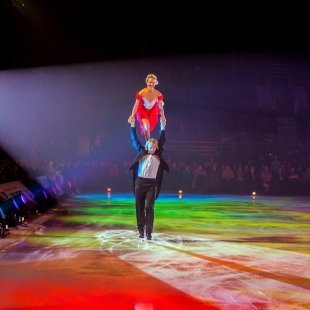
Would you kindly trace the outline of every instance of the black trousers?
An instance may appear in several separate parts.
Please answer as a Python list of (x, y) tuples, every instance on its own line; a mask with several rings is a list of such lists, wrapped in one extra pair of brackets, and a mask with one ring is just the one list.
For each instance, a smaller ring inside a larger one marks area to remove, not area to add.
[(150, 234), (153, 232), (154, 216), (154, 208), (157, 190), (156, 183), (156, 179), (150, 179), (138, 177), (135, 182), (135, 195), (136, 213), (137, 225), (139, 232), (146, 231), (146, 234)]

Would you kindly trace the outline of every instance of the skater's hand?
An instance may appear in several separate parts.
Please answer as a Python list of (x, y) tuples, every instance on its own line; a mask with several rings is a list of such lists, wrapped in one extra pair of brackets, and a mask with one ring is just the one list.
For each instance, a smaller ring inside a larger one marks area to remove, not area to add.
[(132, 126), (130, 127), (135, 127), (135, 117), (131, 115), (128, 119), (128, 123)]
[(166, 124), (166, 119), (163, 115), (160, 120), (161, 130), (165, 130)]

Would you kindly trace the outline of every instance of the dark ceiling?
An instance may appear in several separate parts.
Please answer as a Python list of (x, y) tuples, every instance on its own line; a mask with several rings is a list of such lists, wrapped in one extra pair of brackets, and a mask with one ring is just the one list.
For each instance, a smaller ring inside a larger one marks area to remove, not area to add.
[(136, 2), (114, 3), (96, 0), (1, 0), (0, 11), (1, 58), (0, 63), (0, 69), (27, 67), (102, 60), (120, 58), (143, 57), (202, 52), (222, 53), (231, 52), (276, 52), (280, 51), (307, 54), (309, 49), (306, 45), (306, 40), (302, 34), (305, 30), (302, 26), (298, 27), (286, 23), (285, 16), (270, 13), (270, 8), (264, 12), (264, 16), (258, 11), (255, 16), (238, 10), (236, 14), (227, 4), (225, 9), (214, 10), (205, 5), (187, 4), (175, 6), (169, 5), (163, 5), (159, 2), (144, 2), (138, 5)]

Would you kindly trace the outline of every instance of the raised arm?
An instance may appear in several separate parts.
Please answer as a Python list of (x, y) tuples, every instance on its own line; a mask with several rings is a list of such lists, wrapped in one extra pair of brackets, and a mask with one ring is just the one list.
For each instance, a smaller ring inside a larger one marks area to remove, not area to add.
[(132, 145), (136, 151), (137, 150), (139, 153), (144, 147), (139, 140), (136, 133), (135, 121), (133, 117), (133, 121), (129, 124), (131, 124), (130, 129), (130, 137), (132, 144)]
[(158, 97), (158, 103), (160, 111), (160, 117), (161, 121), (166, 122), (165, 112), (164, 109), (164, 105), (163, 96), (161, 93)]
[(164, 145), (166, 141), (165, 131), (166, 123), (166, 119), (164, 120), (161, 119), (160, 122), (160, 128), (159, 139), (158, 143), (160, 152), (161, 154), (164, 150)]
[(138, 107), (139, 101), (137, 98), (136, 100), (133, 107), (132, 112), (128, 119), (128, 123), (129, 121), (130, 125), (135, 118), (136, 112)]

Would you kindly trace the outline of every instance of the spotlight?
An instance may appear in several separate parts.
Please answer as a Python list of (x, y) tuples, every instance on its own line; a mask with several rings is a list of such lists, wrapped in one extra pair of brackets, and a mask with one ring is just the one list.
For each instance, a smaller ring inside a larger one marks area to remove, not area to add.
[(6, 216), (3, 211), (1, 207), (0, 210), (0, 237), (3, 238), (8, 234), (8, 230), (9, 230), (8, 224), (6, 218)]
[(111, 196), (112, 189), (111, 188), (107, 188), (107, 195), (109, 199)]
[(10, 227), (16, 227), (18, 223), (17, 222), (17, 217), (18, 217), (16, 209), (16, 205), (15, 205), (12, 197), (10, 197), (10, 198), (0, 204), (0, 220), (1, 234), (2, 238), (5, 234), (5, 231)]
[(15, 209), (16, 219), (17, 225), (20, 225), (25, 227), (29, 226), (25, 223), (24, 224), (26, 213), (27, 215), (27, 210), (26, 201), (27, 203), (25, 196), (20, 193), (15, 195), (12, 198), (13, 205)]
[(19, 8), (24, 8), (25, 6), (25, 2), (22, 0), (11, 0), (14, 7), (18, 8), (21, 9)]
[(184, 191), (180, 190), (178, 192), (178, 198), (182, 198), (183, 196), (183, 192)]

